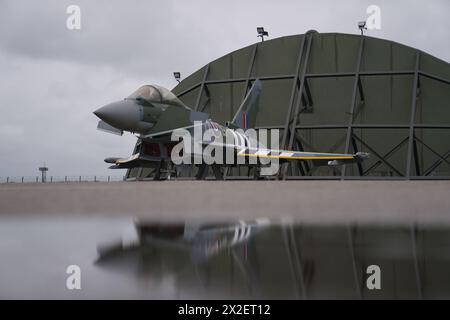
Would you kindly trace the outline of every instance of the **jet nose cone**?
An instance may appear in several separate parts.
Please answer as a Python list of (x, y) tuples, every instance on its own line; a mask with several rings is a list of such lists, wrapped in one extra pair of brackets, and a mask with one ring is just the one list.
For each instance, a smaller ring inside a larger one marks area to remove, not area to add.
[(108, 124), (118, 129), (135, 132), (138, 127), (142, 117), (141, 107), (132, 101), (123, 100), (106, 105), (98, 109), (93, 112), (96, 116)]
[(102, 107), (93, 112), (93, 114), (97, 116), (99, 118), (103, 120), (103, 115), (104, 113), (103, 109), (106, 107)]
[(120, 107), (117, 102), (116, 102), (104, 106), (98, 109), (93, 112), (97, 117), (106, 122), (108, 122), (119, 116), (119, 109)]

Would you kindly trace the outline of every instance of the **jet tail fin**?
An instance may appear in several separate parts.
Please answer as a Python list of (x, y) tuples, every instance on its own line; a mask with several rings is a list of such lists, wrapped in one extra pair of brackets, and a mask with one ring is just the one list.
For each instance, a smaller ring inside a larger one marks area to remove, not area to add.
[(249, 128), (255, 127), (256, 121), (256, 117), (258, 110), (259, 101), (259, 97), (261, 92), (261, 81), (258, 79), (256, 79), (251, 88), (247, 94), (244, 100), (238, 109), (231, 122), (227, 123), (227, 126), (233, 128), (241, 128), (245, 130)]

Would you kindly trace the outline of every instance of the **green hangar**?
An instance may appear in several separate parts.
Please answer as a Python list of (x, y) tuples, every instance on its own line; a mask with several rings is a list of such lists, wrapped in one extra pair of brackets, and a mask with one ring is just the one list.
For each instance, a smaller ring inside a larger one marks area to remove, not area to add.
[[(395, 42), (366, 36), (309, 31), (305, 34), (282, 37), (254, 44), (235, 51), (207, 64), (183, 80), (172, 90), (183, 102), (199, 111), (206, 112), (222, 124), (231, 119), (255, 79), (259, 78), (263, 82), (258, 115), (256, 121), (257, 129), (280, 129), (280, 148), (296, 150), (344, 153), (369, 152), (371, 157), (362, 163), (336, 167), (315, 167), (307, 161), (294, 161), (289, 163), (284, 179), (450, 179), (450, 64), (421, 51)], [(225, 179), (254, 179), (255, 173), (251, 168), (233, 167), (226, 170)], [(127, 171), (126, 179), (153, 179), (156, 173), (154, 168), (135, 168)], [(179, 178), (193, 178), (197, 169), (193, 167), (189, 172), (175, 175)], [(210, 173), (207, 178), (215, 177)]]

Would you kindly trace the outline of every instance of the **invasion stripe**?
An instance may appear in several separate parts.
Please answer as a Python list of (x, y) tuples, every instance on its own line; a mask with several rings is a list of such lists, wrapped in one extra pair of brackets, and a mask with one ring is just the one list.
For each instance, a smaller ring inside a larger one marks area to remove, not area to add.
[(268, 155), (270, 152), (270, 150), (259, 150), (253, 155), (258, 156), (268, 156)]

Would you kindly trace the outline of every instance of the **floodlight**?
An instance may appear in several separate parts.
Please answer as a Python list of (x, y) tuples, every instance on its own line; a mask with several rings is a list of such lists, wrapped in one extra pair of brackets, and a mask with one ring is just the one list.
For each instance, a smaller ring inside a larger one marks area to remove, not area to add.
[(264, 41), (264, 36), (269, 36), (268, 32), (264, 30), (264, 27), (257, 27), (257, 31), (258, 35), (257, 37), (261, 37), (262, 41)]
[(367, 30), (366, 23), (366, 21), (359, 21), (358, 24), (358, 28), (360, 29), (361, 33), (362, 36), (363, 34), (363, 30)]
[(181, 73), (179, 72), (174, 72), (173, 74), (176, 81), (180, 82), (181, 77)]

